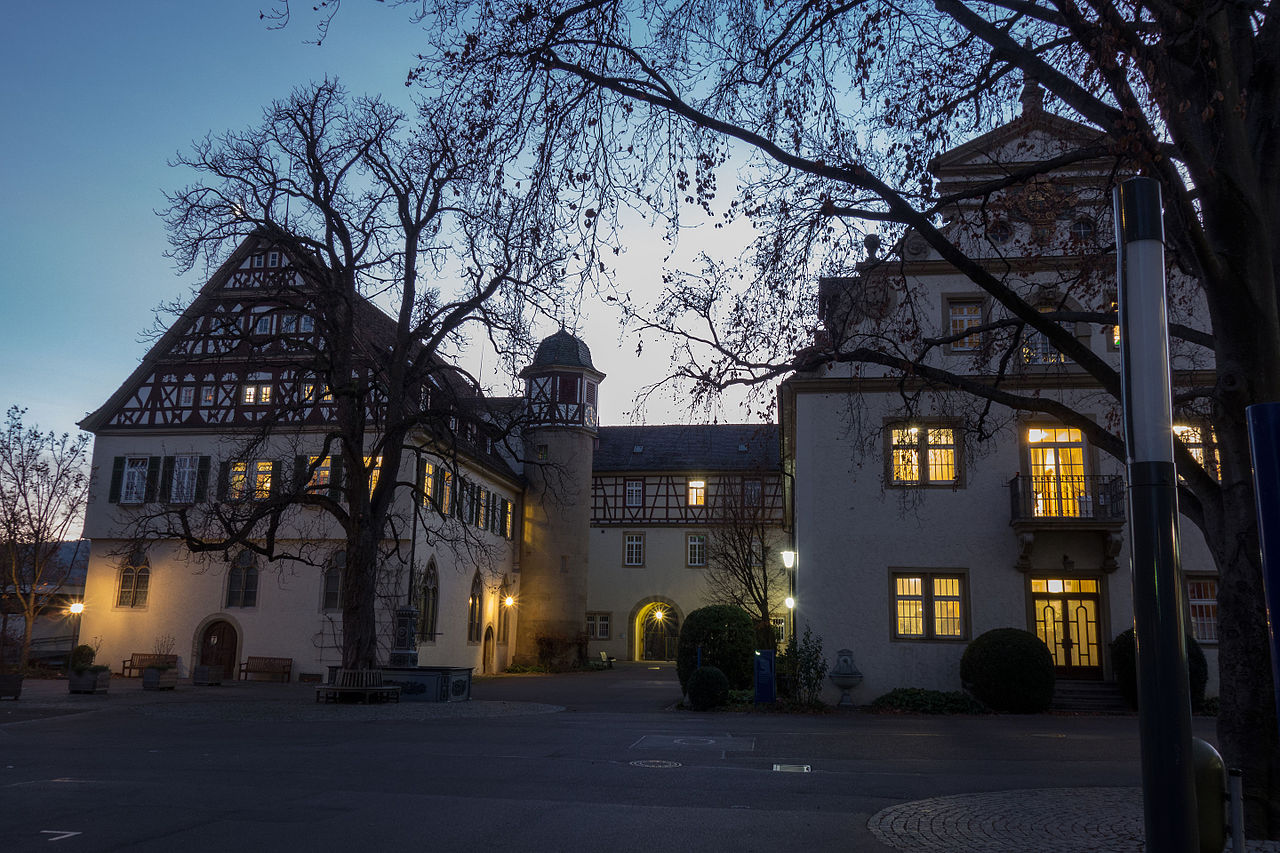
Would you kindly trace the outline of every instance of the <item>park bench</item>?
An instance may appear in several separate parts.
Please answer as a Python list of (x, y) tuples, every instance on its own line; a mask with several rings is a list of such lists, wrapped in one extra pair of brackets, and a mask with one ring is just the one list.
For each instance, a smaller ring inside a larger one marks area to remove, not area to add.
[(599, 651), (600, 659), (605, 668), (612, 669), (616, 658), (610, 656), (604, 651)]
[(339, 669), (332, 684), (317, 686), (316, 691), (316, 701), (333, 702), (342, 701), (346, 698), (356, 698), (366, 703), (392, 701), (399, 702), (400, 686), (384, 685), (381, 670)]
[(157, 666), (171, 668), (176, 667), (178, 663), (178, 655), (174, 654), (144, 653), (133, 653), (129, 659), (122, 662), (121, 676), (126, 677), (140, 677), (145, 668)]
[(239, 666), (239, 680), (251, 680), (251, 676), (265, 676), (265, 680), (277, 680), (288, 683), (291, 679), (293, 658), (250, 656)]

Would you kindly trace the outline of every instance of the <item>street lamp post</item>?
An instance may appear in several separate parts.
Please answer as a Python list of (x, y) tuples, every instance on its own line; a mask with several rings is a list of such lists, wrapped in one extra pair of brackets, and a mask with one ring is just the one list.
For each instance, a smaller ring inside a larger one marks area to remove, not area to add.
[(795, 575), (794, 571), (797, 555), (794, 550), (782, 550), (781, 557), (788, 576), (788, 595), (785, 600), (785, 605), (787, 609), (787, 621), (788, 641), (794, 635), (795, 581)]
[(1139, 719), (1147, 851), (1154, 853), (1192, 853), (1199, 848), (1192, 764), (1190, 702), (1182, 610), (1176, 469), (1173, 456), (1172, 407), (1160, 188), (1156, 179), (1138, 177), (1118, 185), (1114, 193), (1119, 289), (1119, 324), (1121, 328), (1122, 392), (1128, 470), (1134, 616), (1139, 682)]

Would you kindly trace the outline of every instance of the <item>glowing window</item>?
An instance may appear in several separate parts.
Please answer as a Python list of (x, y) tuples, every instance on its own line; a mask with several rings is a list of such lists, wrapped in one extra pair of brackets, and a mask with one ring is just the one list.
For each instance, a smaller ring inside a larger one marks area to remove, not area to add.
[(693, 507), (705, 506), (706, 494), (706, 484), (705, 480), (688, 480), (687, 485), (687, 505)]
[(893, 576), (893, 585), (895, 624), (895, 637), (902, 639), (964, 639), (966, 631), (963, 609), (963, 576), (951, 574), (922, 574), (898, 574)]
[(905, 486), (918, 485), (954, 485), (958, 482), (955, 432), (951, 427), (903, 425), (891, 428), (890, 482), (895, 485)]
[[(964, 300), (956, 299), (948, 302), (950, 336), (962, 335), (969, 329), (979, 326), (982, 321), (982, 300)], [(953, 341), (950, 345), (951, 352), (972, 352), (980, 350), (982, 345), (982, 335), (975, 332)]]

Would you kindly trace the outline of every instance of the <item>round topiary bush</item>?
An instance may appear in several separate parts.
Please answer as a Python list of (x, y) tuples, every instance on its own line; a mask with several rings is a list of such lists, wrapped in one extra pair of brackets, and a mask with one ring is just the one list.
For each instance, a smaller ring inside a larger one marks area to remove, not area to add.
[(701, 665), (718, 667), (728, 679), (731, 689), (746, 689), (752, 686), (755, 627), (750, 616), (740, 608), (729, 605), (712, 605), (692, 611), (685, 619), (679, 634), (677, 652), (677, 672), (683, 690), (687, 693), (689, 678), (699, 665), (698, 650), (701, 646)]
[(961, 659), (960, 675), (965, 688), (980, 701), (994, 710), (1017, 713), (1038, 713), (1050, 708), (1054, 691), (1054, 672), (1052, 656), (1047, 646), (1034, 634), (1021, 629), (1003, 628), (986, 632), (969, 643)]
[(689, 704), (692, 710), (699, 711), (709, 710), (725, 705), (729, 697), (729, 680), (723, 671), (713, 666), (703, 666), (696, 669), (689, 678), (687, 688)]
[[(1135, 635), (1132, 627), (1118, 635), (1110, 644), (1113, 667), (1118, 687), (1131, 708), (1138, 709), (1138, 690)], [(1190, 696), (1193, 709), (1198, 710), (1204, 708), (1208, 671), (1207, 660), (1198, 642), (1188, 634), (1186, 640)]]
[(96, 654), (94, 647), (86, 644), (76, 645), (70, 655), (69, 666), (70, 670), (76, 672), (82, 672), (89, 669), (93, 664)]

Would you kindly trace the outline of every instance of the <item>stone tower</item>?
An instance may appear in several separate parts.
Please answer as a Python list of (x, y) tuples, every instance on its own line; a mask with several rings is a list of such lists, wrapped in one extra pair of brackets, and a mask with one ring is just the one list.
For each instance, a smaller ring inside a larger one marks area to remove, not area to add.
[(591, 515), (592, 467), (598, 424), (598, 385), (605, 376), (594, 368), (587, 345), (563, 329), (542, 341), (531, 365), (520, 374), (525, 381), (526, 425), (524, 435), (526, 489), (524, 502), (519, 613), (514, 661), (520, 663), (572, 664), (585, 652), (585, 620), (588, 578), (588, 545)]

